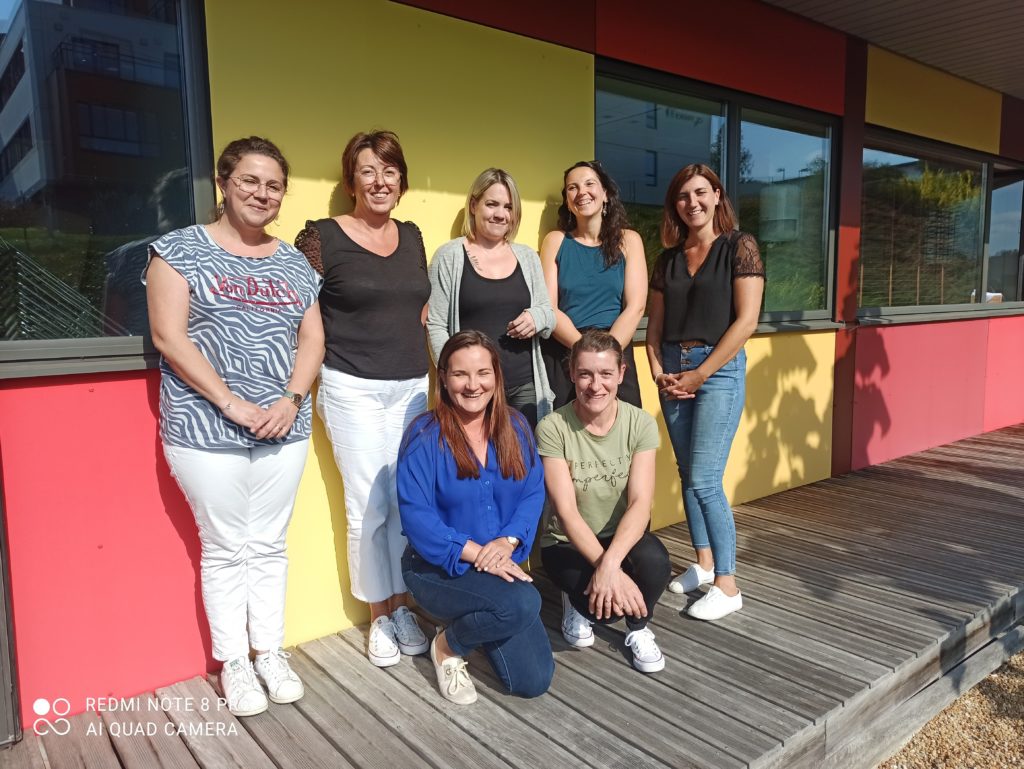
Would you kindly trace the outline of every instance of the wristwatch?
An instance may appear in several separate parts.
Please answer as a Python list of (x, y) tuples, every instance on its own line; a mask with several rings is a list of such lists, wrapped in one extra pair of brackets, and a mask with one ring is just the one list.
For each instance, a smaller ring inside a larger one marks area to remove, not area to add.
[(305, 396), (285, 389), (283, 392), (283, 397), (288, 398), (296, 408), (301, 408)]
[(513, 536), (507, 535), (509, 536), (505, 536), (506, 541), (510, 544), (515, 548), (519, 546), (519, 539)]

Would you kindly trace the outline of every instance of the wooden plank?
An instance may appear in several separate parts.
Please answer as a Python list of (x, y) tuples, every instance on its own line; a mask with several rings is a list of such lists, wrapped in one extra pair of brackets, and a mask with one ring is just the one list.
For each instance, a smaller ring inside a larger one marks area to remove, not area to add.
[(169, 720), (176, 725), (178, 734), (200, 766), (207, 768), (273, 769), (274, 765), (260, 747), (221, 702), (219, 695), (203, 678), (197, 677), (157, 690), (156, 695)]
[[(480, 698), (472, 707), (450, 710), (448, 715), (466, 731), (476, 730), (480, 740), (499, 742), (498, 748), (506, 758), (523, 767), (545, 766), (638, 767), (669, 767), (623, 739), (608, 739), (604, 726), (577, 712), (557, 697), (549, 694), (528, 699), (509, 696), (481, 653), (471, 656), (470, 667)], [(426, 655), (420, 655), (387, 670), (405, 686), (417, 693), (433, 709), (435, 698), (424, 694), (434, 680), (433, 667)], [(359, 628), (341, 634), (341, 639), (361, 653), (366, 641)], [(557, 691), (564, 671), (557, 667), (552, 688)]]
[(300, 646), (290, 659), (291, 666), (303, 681), (305, 688), (305, 697), (293, 704), (317, 729), (344, 759), (353, 766), (369, 769), (392, 769), (425, 765), (423, 758), (415, 751), (395, 731), (400, 725), (389, 725), (379, 719), (346, 692), (340, 689), (334, 680), (302, 653)]
[(22, 739), (0, 750), (0, 769), (47, 769), (42, 756), (40, 739), (32, 731), (26, 731)]
[(436, 710), (425, 708), (421, 699), (404, 686), (386, 669), (377, 668), (362, 654), (357, 654), (336, 636), (301, 644), (300, 650), (325, 671), (337, 685), (383, 721), (399, 726), (403, 738), (430, 765), (443, 769), (457, 763), (468, 766), (508, 768), (510, 764), (477, 741), (476, 736), (462, 731), (450, 720), (449, 711), (462, 707), (443, 700), (433, 685), (428, 688), (438, 701)]
[(155, 766), (164, 769), (194, 769), (198, 764), (182, 740), (177, 734), (175, 724), (168, 719), (155, 695), (147, 693), (134, 698), (118, 700), (129, 706), (113, 711), (105, 710), (100, 714), (111, 743), (124, 769), (150, 769)]
[(40, 740), (47, 764), (52, 769), (111, 769), (119, 766), (117, 758), (107, 736), (101, 720), (97, 713), (90, 711), (71, 718), (71, 729), (66, 735), (50, 733), (42, 736)]

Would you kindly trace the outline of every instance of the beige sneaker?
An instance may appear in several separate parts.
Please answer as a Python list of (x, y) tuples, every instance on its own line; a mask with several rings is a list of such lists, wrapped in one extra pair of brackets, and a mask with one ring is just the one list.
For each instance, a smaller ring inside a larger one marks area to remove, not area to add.
[(452, 656), (439, 663), (436, 656), (436, 641), (439, 634), (434, 637), (430, 645), (430, 656), (435, 668), (439, 689), (442, 697), (456, 704), (465, 705), (471, 704), (477, 701), (478, 696), (473, 683), (469, 676), (466, 662), (462, 657)]

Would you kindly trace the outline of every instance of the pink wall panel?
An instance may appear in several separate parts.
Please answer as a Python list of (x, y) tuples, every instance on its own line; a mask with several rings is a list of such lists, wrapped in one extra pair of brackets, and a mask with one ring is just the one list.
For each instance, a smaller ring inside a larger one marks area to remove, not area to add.
[(988, 320), (977, 320), (882, 327), (860, 327), (857, 332), (854, 401), (852, 467), (857, 469), (983, 432), (986, 385)]
[(988, 363), (985, 387), (984, 431), (992, 430), (1024, 422), (1024, 317), (993, 318), (989, 322), (988, 353)]
[(158, 372), (11, 380), (0, 384), (0, 456), (11, 559), (12, 603), (24, 725), (31, 730), (31, 705), (36, 698), (68, 697), (74, 713), (85, 709), (85, 697), (124, 696), (193, 676), (208, 669), (210, 644), (198, 584), (199, 548), (193, 517), (164, 463), (157, 432)]

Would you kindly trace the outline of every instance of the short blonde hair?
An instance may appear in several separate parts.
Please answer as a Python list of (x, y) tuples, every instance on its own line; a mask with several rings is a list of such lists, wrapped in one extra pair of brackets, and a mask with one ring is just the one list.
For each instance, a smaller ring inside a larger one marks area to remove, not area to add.
[(497, 168), (488, 168), (479, 175), (472, 184), (466, 199), (465, 214), (461, 233), (468, 238), (475, 238), (475, 220), (472, 210), (473, 205), (479, 202), (487, 190), (495, 184), (502, 184), (508, 191), (512, 207), (511, 220), (509, 228), (505, 238), (506, 242), (511, 243), (517, 234), (521, 219), (521, 201), (515, 181), (508, 172)]

